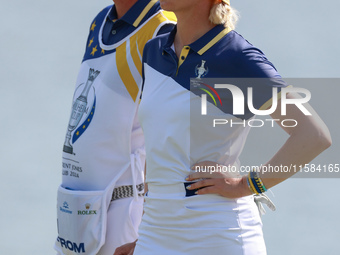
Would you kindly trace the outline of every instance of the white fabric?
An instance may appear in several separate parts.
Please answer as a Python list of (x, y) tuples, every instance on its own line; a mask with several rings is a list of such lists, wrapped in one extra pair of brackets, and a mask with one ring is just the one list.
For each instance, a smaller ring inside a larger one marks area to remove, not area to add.
[[(121, 199), (110, 202), (107, 214), (102, 223), (107, 225), (99, 225), (98, 223), (94, 229), (106, 228), (105, 236), (101, 235), (102, 241), (107, 239), (96, 255), (112, 255), (115, 249), (123, 244), (135, 241), (138, 237), (138, 229), (143, 211), (143, 197), (138, 197), (137, 200), (132, 197)], [(60, 243), (61, 239), (58, 239), (55, 246), (58, 255), (67, 254), (90, 254), (88, 247), (80, 243), (75, 245), (73, 242), (67, 244), (67, 240), (63, 239), (63, 250)], [(98, 240), (99, 234), (95, 238), (97, 242), (92, 241), (92, 245), (99, 246), (101, 242)], [(64, 248), (68, 246), (74, 250), (74, 251)], [(124, 219), (123, 221), (121, 215), (125, 215)]]
[(202, 195), (186, 197), (183, 183), (193, 164), (203, 161), (213, 161), (223, 165), (239, 165), (238, 159), (250, 128), (239, 125), (232, 127), (221, 126), (214, 128), (212, 124), (212, 118), (222, 118), (237, 121), (241, 120), (208, 104), (209, 116), (202, 117), (200, 113), (200, 98), (183, 87), (173, 79), (144, 64), (145, 76), (144, 90), (139, 112), (139, 118), (145, 134), (147, 159), (146, 181), (149, 188), (148, 196), (145, 198), (144, 215), (139, 231), (140, 235), (134, 255), (151, 255), (155, 254), (170, 255), (195, 255), (218, 254), (247, 255), (265, 255), (266, 251), (262, 231), (262, 223), (255, 203), (252, 196), (239, 199), (227, 199), (217, 195)]
[(136, 181), (138, 176), (136, 176), (136, 172), (137, 173), (144, 169), (145, 163), (145, 151), (144, 149), (140, 149), (135, 152), (135, 153), (130, 155), (131, 163), (131, 169), (133, 192), (134, 200), (138, 200), (138, 194), (137, 185), (139, 184), (141, 184)]
[[(63, 174), (62, 186), (77, 190), (104, 190), (115, 176), (122, 171), (129, 173), (122, 176), (116, 185), (131, 185), (130, 155), (135, 152), (138, 148), (143, 148), (144, 144), (144, 140), (138, 120), (135, 117), (138, 105), (138, 99), (135, 103), (131, 98), (124, 85), (122, 80), (119, 79), (119, 73), (115, 67), (116, 57), (116, 52), (102, 57), (90, 60), (83, 63), (80, 70), (77, 84), (81, 84), (85, 82), (90, 68), (101, 71), (93, 83), (87, 98), (87, 105), (91, 108), (96, 99), (96, 105), (92, 120), (83, 134), (72, 144), (73, 148), (73, 154), (63, 152), (63, 171), (69, 174)], [(136, 174), (136, 182), (140, 183), (143, 182), (143, 172)], [(78, 97), (82, 89), (75, 90), (74, 99)], [(132, 141), (132, 133), (137, 133), (141, 135), (135, 135)], [(75, 173), (79, 177), (75, 177), (71, 172)], [(83, 116), (85, 122), (88, 116)], [(115, 83), (111, 82), (115, 79)]]
[(58, 228), (59, 235), (55, 244), (55, 249), (62, 254), (77, 254), (82, 253), (90, 255), (95, 255), (99, 250), (105, 241), (106, 224), (108, 203), (106, 201), (106, 197), (107, 195), (105, 191), (74, 191), (65, 189), (60, 186), (58, 190), (57, 206)]
[[(183, 184), (178, 185), (160, 186), (154, 187), (152, 184), (149, 190), (148, 195), (145, 199), (143, 220), (139, 228), (139, 237), (134, 255), (196, 255), (219, 254), (246, 255), (266, 255), (266, 250), (262, 232), (262, 223), (255, 203), (252, 196), (239, 199), (228, 199), (215, 195), (209, 195), (186, 197)], [(178, 190), (178, 193), (169, 193), (168, 190)]]
[[(55, 243), (55, 249), (60, 254), (75, 254), (82, 253), (91, 255), (95, 255), (104, 244), (100, 254), (105, 255), (110, 254), (118, 247), (125, 243), (134, 241), (137, 237), (137, 229), (141, 219), (143, 208), (143, 198), (139, 197), (136, 187), (137, 174), (143, 172), (145, 161), (145, 153), (144, 149), (138, 149), (135, 153), (130, 155), (131, 163), (131, 171), (133, 186), (134, 186), (133, 193), (134, 197), (130, 198), (119, 199), (110, 203), (114, 187), (117, 187), (117, 180), (121, 179), (121, 175), (125, 172), (123, 168), (103, 191), (78, 191), (66, 189), (60, 186), (58, 190), (57, 205), (58, 237)], [(120, 203), (120, 206), (115, 205)]]
[(138, 230), (143, 212), (143, 197), (138, 197), (137, 200), (131, 196), (130, 198), (119, 199), (111, 202), (107, 215), (107, 225), (106, 240), (107, 240), (100, 250), (97, 255), (113, 255), (113, 252), (115, 249), (123, 244), (128, 243), (135, 241), (138, 237)]
[[(61, 254), (72, 254), (76, 252), (87, 254), (96, 254), (101, 245), (105, 244), (100, 251), (101, 255), (112, 255), (116, 246), (120, 246), (126, 242), (135, 240), (137, 227), (140, 221), (142, 208), (141, 204), (142, 198), (138, 197), (136, 185), (144, 182), (144, 170), (145, 160), (144, 137), (136, 113), (138, 108), (140, 95), (142, 53), (145, 43), (155, 35), (163, 25), (175, 23), (170, 20), (159, 10), (133, 32), (117, 43), (108, 48), (104, 46), (98, 33), (103, 25), (106, 18), (100, 15), (96, 17), (91, 27), (84, 59), (82, 63), (77, 77), (70, 118), (64, 143), (62, 169), (62, 184), (58, 196), (58, 210), (67, 202), (67, 207), (72, 206), (74, 213), (70, 214), (64, 211), (58, 211), (59, 234), (55, 249)], [(134, 197), (112, 202), (109, 206), (113, 188), (124, 185), (133, 185)], [(83, 208), (85, 202), (96, 205), (96, 212), (101, 214), (87, 215), (89, 219), (75, 215), (80, 210), (88, 210)], [(92, 202), (86, 202), (86, 196), (95, 194), (96, 200)]]
[[(212, 161), (224, 165), (239, 165), (238, 159), (243, 147), (250, 128), (249, 126), (236, 125), (232, 128), (226, 125), (212, 126), (212, 119), (217, 118), (232, 119), (237, 122), (241, 120), (229, 114), (225, 114), (219, 109), (208, 104), (209, 115), (202, 117), (200, 113), (201, 105), (200, 97), (194, 95), (171, 78), (164, 75), (146, 64), (144, 64), (145, 75), (146, 79), (139, 111), (139, 118), (142, 125), (146, 141), (146, 145), (151, 144), (146, 149), (147, 155), (153, 155), (147, 158), (147, 167), (151, 171), (147, 171), (146, 180), (147, 183), (168, 184), (175, 184), (184, 181), (185, 176), (189, 174), (191, 166), (197, 162), (208, 161)], [(164, 171), (165, 168), (170, 171)]]

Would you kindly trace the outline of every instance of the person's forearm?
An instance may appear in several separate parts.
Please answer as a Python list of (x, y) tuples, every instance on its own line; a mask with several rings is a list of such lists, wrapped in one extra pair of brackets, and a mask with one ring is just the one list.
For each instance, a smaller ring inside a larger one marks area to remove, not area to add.
[[(270, 188), (290, 177), (300, 170), (300, 166), (303, 166), (311, 161), (316, 157), (323, 151), (328, 148), (331, 144), (330, 136), (328, 134), (328, 130), (321, 132), (317, 131), (313, 133), (301, 131), (295, 134), (292, 134), (281, 148), (267, 163), (263, 165), (259, 172), (259, 175), (263, 182), (266, 188)], [(271, 171), (270, 166), (273, 167), (278, 166), (279, 171)]]

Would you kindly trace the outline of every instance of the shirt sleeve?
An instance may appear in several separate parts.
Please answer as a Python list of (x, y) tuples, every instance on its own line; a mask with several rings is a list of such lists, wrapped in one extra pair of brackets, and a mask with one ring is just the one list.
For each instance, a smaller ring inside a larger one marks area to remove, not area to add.
[[(241, 83), (244, 84), (243, 91), (247, 97), (251, 97), (253, 107), (256, 109), (265, 110), (271, 106), (273, 97), (274, 99), (279, 100), (281, 96), (281, 89), (287, 86), (286, 82), (282, 78), (275, 67), (267, 58), (263, 52), (250, 44), (249, 46), (241, 52), (241, 65), (246, 77)], [(249, 95), (249, 88), (251, 88), (252, 95)]]

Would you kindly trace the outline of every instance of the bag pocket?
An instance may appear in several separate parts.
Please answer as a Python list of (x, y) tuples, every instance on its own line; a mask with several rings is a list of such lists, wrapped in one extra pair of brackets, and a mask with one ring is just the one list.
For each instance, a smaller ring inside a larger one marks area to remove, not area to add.
[(99, 250), (105, 241), (107, 218), (107, 211), (108, 205), (106, 201), (105, 191), (78, 191), (66, 189), (59, 185), (57, 200), (57, 213), (58, 235), (55, 245), (55, 249), (62, 254), (82, 254), (95, 255)]

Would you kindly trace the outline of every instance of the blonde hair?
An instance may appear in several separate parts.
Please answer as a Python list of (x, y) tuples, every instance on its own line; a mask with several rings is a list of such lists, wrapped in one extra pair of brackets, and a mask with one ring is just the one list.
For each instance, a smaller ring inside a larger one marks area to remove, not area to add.
[(239, 17), (238, 11), (230, 6), (228, 2), (229, 1), (222, 0), (217, 3), (213, 4), (212, 9), (211, 7), (209, 19), (213, 24), (219, 25), (217, 24), (222, 24), (232, 30), (236, 28), (235, 27)]

